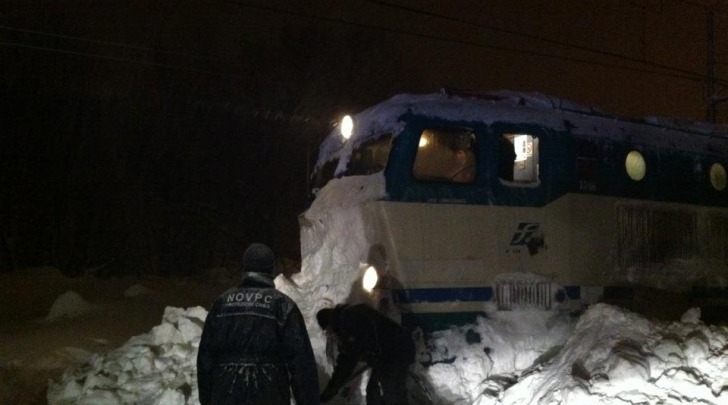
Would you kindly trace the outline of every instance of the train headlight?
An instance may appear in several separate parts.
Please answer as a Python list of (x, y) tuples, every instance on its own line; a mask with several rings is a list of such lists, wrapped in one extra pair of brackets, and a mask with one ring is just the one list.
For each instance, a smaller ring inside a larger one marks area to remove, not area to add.
[(645, 177), (646, 171), (646, 164), (645, 160), (643, 156), (640, 152), (636, 150), (631, 150), (627, 155), (625, 162), (625, 167), (628, 175), (632, 180), (636, 181), (640, 181)]
[(376, 270), (373, 266), (369, 266), (366, 270), (363, 277), (362, 281), (362, 285), (363, 289), (367, 292), (371, 292), (376, 286), (379, 278), (378, 274)]
[(714, 188), (718, 191), (723, 191), (728, 183), (725, 168), (719, 163), (715, 163), (711, 166), (710, 173), (710, 181)]
[(351, 136), (353, 132), (353, 127), (354, 125), (352, 117), (348, 115), (344, 116), (340, 124), (340, 132), (344, 139), (349, 139)]

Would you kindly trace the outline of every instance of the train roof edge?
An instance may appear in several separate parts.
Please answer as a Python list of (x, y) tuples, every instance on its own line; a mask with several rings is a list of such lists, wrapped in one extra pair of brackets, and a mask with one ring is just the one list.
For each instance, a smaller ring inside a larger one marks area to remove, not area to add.
[(447, 88), (443, 88), (439, 92), (419, 94), (405, 93), (397, 94), (353, 115), (360, 124), (352, 137), (344, 143), (341, 139), (338, 128), (334, 129), (322, 143), (317, 165), (321, 165), (336, 156), (343, 157), (348, 155), (354, 147), (382, 133), (396, 133), (403, 127), (402, 116), (408, 113), (429, 115), (463, 121), (496, 122), (537, 122), (555, 129), (565, 129), (567, 125), (576, 128), (592, 128), (585, 132), (601, 132), (601, 136), (620, 133), (628, 126), (637, 126), (651, 128), (645, 135), (650, 136), (668, 131), (676, 131), (685, 135), (694, 134), (709, 138), (728, 140), (728, 125), (681, 118), (671, 118), (654, 116), (637, 119), (606, 113), (596, 108), (572, 102), (566, 99), (546, 95), (536, 92), (525, 92), (506, 90), (479, 92)]

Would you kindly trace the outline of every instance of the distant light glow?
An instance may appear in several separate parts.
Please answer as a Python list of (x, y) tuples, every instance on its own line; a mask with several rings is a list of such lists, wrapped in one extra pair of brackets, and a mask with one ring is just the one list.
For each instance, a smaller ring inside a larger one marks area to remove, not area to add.
[(347, 115), (345, 116), (344, 116), (341, 122), (340, 127), (341, 134), (345, 139), (349, 139), (351, 136), (353, 132), (353, 125), (354, 125), (352, 117), (348, 115)]
[(378, 275), (376, 270), (373, 266), (369, 266), (366, 270), (363, 277), (362, 284), (363, 289), (367, 292), (371, 292), (377, 284), (378, 280)]
[(428, 139), (424, 136), (421, 136), (419, 140), (419, 147), (424, 147), (428, 145), (429, 143)]

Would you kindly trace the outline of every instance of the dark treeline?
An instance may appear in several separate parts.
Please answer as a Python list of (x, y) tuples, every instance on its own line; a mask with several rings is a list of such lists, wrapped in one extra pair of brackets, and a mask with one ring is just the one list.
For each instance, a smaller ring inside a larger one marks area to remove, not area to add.
[[(368, 103), (391, 93), (390, 84), (373, 78), (392, 64), (385, 51), (357, 32), (331, 36), (327, 30), (292, 24), (259, 38), (229, 27), (221, 35), (226, 40), (237, 36), (236, 42), (220, 44), (209, 31), (187, 44), (184, 57), (155, 53), (140, 60), (160, 62), (150, 65), (15, 47), (0, 47), (1, 167), (0, 272), (50, 264), (71, 276), (91, 272), (101, 275), (191, 275), (204, 268), (237, 265), (243, 247), (254, 240), (268, 243), (282, 256), (298, 258), (299, 248), (297, 215), (305, 209), (307, 168), (314, 161), (317, 147), (340, 112), (357, 104), (352, 95)], [(43, 46), (52, 49), (72, 49), (81, 54), (99, 54), (98, 44), (51, 37)], [(25, 18), (28, 25), (41, 28), (54, 12), (45, 9)], [(3, 39), (39, 45), (22, 33), (0, 31)], [(160, 46), (158, 37), (137, 37), (138, 43), (151, 48)], [(52, 32), (72, 31), (73, 26), (53, 22)], [(194, 9), (179, 17), (193, 19)], [(193, 20), (180, 22), (180, 30)]]

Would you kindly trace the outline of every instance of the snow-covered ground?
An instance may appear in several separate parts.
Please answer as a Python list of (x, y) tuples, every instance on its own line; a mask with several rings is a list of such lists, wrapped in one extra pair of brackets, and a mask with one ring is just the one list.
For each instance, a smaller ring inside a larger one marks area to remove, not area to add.
[[(538, 311), (514, 312), (493, 312), (475, 324), (437, 333), (426, 341), (419, 340), (418, 363), (412, 368), (418, 379), (411, 382), (414, 403), (426, 403), (427, 391), (440, 404), (728, 404), (728, 394), (722, 390), (728, 386), (728, 328), (706, 325), (699, 320), (699, 310), (688, 311), (682, 319), (671, 322), (657, 322), (613, 306), (598, 303), (580, 316)], [(60, 293), (53, 306), (54, 315), (32, 321), (11, 323), (22, 328), (11, 332), (4, 328), (1, 344), (4, 375), (1, 403), (47, 403), (37, 394), (49, 387), (47, 398), (49, 404), (196, 404), (195, 364), (196, 350), (206, 310), (200, 306), (182, 307), (169, 306), (161, 312), (151, 309), (154, 295), (172, 297), (171, 290), (179, 292), (205, 288), (209, 294), (222, 286), (190, 283), (180, 283), (168, 290), (131, 285), (125, 289), (127, 297), (117, 298), (124, 306), (103, 301), (89, 302), (72, 293)], [(156, 325), (117, 344), (123, 336), (110, 334), (133, 330), (131, 323), (140, 326), (151, 315), (158, 317)], [(19, 377), (9, 378), (13, 370), (26, 375), (25, 384), (17, 385)], [(149, 307), (147, 318), (137, 309)], [(104, 317), (114, 317), (109, 323), (99, 322)], [(337, 398), (333, 403), (348, 403), (344, 398)], [(145, 292), (140, 295), (131, 294), (139, 289)], [(59, 368), (68, 367), (61, 375)], [(316, 327), (307, 319), (311, 329)]]
[(173, 280), (158, 278), (100, 280), (92, 277), (66, 278), (55, 268), (39, 268), (0, 274), (0, 404), (45, 404), (50, 379), (58, 379), (66, 368), (75, 367), (87, 361), (92, 354), (102, 355), (120, 347), (132, 337), (145, 334), (161, 322), (166, 306), (182, 308), (209, 305), (216, 296), (230, 285), (223, 282), (190, 280)]

